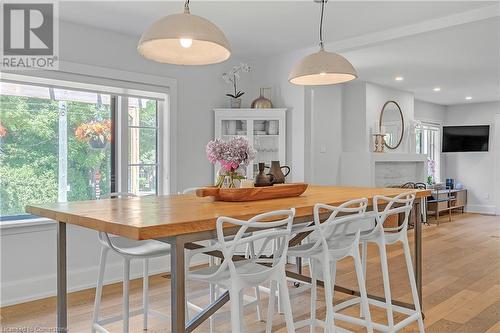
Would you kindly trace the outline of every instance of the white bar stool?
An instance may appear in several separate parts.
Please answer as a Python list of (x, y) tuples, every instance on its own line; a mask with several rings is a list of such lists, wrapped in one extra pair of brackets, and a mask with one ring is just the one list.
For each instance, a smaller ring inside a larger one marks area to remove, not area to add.
[[(170, 254), (170, 245), (161, 242), (152, 240), (138, 241), (116, 236), (111, 236), (104, 232), (99, 232), (99, 240), (101, 244), (101, 248), (98, 277), (92, 321), (92, 333), (98, 332), (109, 333), (103, 326), (107, 324), (118, 321), (123, 320), (123, 333), (129, 333), (129, 317), (143, 314), (143, 329), (146, 330), (148, 325), (148, 315), (159, 317), (163, 319), (169, 319), (165, 315), (149, 308), (149, 299), (148, 295), (149, 279), (149, 259), (157, 257), (165, 256)], [(122, 315), (101, 319), (100, 320), (99, 315), (106, 261), (109, 249), (123, 258), (123, 292)], [(133, 259), (143, 259), (143, 308), (132, 311), (129, 310), (129, 291), (130, 269), (130, 261)], [(107, 195), (106, 198), (127, 197), (135, 197), (135, 194), (119, 192)]]
[[(256, 307), (257, 320), (262, 322), (262, 316), (260, 296), (260, 292), (259, 287), (255, 287), (255, 298), (248, 299), (248, 302), (243, 306), (248, 307)], [(217, 298), (220, 293), (220, 287), (211, 283), (209, 285), (209, 298), (211, 303), (216, 301)], [(187, 301), (186, 318), (189, 322), (190, 315), (189, 314), (189, 309), (199, 312), (203, 311), (203, 308), (197, 305), (191, 301)], [(186, 270), (189, 271), (190, 263), (194, 256), (204, 253), (201, 251), (196, 251), (188, 250), (186, 254)], [(248, 243), (245, 252), (245, 256), (249, 258), (250, 254), (255, 252), (253, 243)], [(215, 329), (215, 315), (209, 317), (209, 332), (213, 333)], [(221, 262), (219, 259), (210, 255), (208, 259), (209, 268)], [(181, 194), (195, 194), (200, 187), (192, 187), (184, 189)], [(205, 291), (201, 295), (195, 294), (189, 296), (193, 299), (192, 300), (205, 295)], [(215, 245), (217, 241), (216, 239), (208, 240), (209, 246)], [(225, 238), (228, 241), (234, 238), (230, 236)], [(188, 272), (186, 272), (186, 276), (188, 276)], [(245, 237), (250, 234), (246, 234)]]
[[(385, 302), (369, 299), (369, 304), (384, 308), (387, 314), (387, 319), (388, 325), (383, 325), (379, 323), (373, 323), (373, 327), (378, 330), (384, 332), (396, 332), (413, 322), (417, 320), (420, 333), (424, 333), (424, 327), (413, 268), (407, 234), (408, 222), (415, 197), (414, 193), (403, 193), (393, 198), (382, 196), (375, 196), (373, 200), (374, 217), (376, 224), (372, 230), (362, 233), (360, 239), (362, 246), (362, 260), (364, 276), (366, 276), (367, 248), (367, 243), (375, 243), (379, 250), (384, 288), (384, 292)], [(406, 266), (415, 310), (410, 309), (392, 304), (390, 286), (388, 264), (386, 249), (386, 245), (398, 243), (402, 243)], [(404, 214), (404, 219), (402, 224), (397, 227), (385, 228), (383, 225), (388, 216), (399, 216), (399, 214)], [(360, 302), (358, 297), (350, 300), (337, 305), (335, 309), (342, 309)], [(395, 325), (394, 320), (393, 312), (400, 312), (409, 316)], [(365, 307), (361, 305), (361, 316), (365, 311)], [(381, 210), (381, 205), (385, 205), (385, 209)]]
[[(369, 309), (363, 274), (359, 246), (360, 230), (353, 234), (346, 234), (350, 224), (360, 221), (364, 216), (368, 200), (363, 198), (349, 201), (337, 207), (317, 203), (314, 208), (314, 225), (303, 228), (300, 232), (312, 232), (310, 241), (303, 244), (290, 248), (288, 252), (289, 256), (298, 256), (309, 259), (311, 275), (311, 318), (295, 323), (296, 328), (310, 326), (310, 331), (315, 332), (315, 326), (323, 326), (325, 332), (341, 332), (346, 331), (334, 325), (334, 318), (366, 327), (368, 332), (373, 332), (370, 314), (369, 310), (366, 313), (365, 319), (356, 318), (335, 313), (333, 302), (337, 261), (347, 257), (353, 257), (362, 303)], [(316, 318), (317, 281), (322, 271), (325, 292), (326, 308), (326, 320), (322, 321)], [(320, 213), (331, 212), (329, 217), (321, 224)], [(346, 215), (339, 216), (339, 212)]]
[[(203, 281), (229, 290), (231, 306), (231, 322), (232, 332), (243, 332), (243, 292), (245, 288), (255, 288), (269, 281), (271, 282), (271, 295), (275, 295), (277, 284), (281, 286), (280, 290), (288, 332), (294, 332), (294, 327), (289, 296), (286, 281), (285, 268), (287, 256), (288, 241), (290, 237), (292, 224), (295, 211), (292, 209), (260, 214), (247, 221), (239, 220), (227, 217), (220, 217), (217, 221), (217, 243), (213, 245), (196, 251), (200, 253), (214, 250), (222, 251), (224, 258), (222, 262), (206, 268), (188, 272), (188, 278), (197, 281)], [(258, 251), (250, 251), (250, 256), (240, 260), (232, 261), (237, 247), (247, 244), (260, 244)], [(274, 240), (278, 245), (273, 255), (273, 261), (267, 265), (259, 264), (259, 257)], [(271, 332), (275, 297), (270, 297), (266, 327), (266, 332)], [(231, 238), (225, 237), (223, 229), (229, 225), (235, 227), (239, 226), (238, 232)], [(250, 227), (253, 231), (251, 234), (247, 231)], [(270, 220), (273, 222), (261, 222)]]

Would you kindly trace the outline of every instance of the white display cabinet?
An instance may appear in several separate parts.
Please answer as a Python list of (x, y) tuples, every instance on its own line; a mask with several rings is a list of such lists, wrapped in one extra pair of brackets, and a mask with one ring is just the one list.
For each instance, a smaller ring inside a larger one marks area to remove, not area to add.
[[(233, 137), (238, 136), (242, 136), (247, 138), (257, 152), (256, 157), (252, 164), (248, 166), (246, 173), (247, 179), (253, 179), (258, 172), (258, 163), (263, 162), (270, 166), (270, 161), (279, 160), (283, 166), (286, 161), (286, 109), (281, 109), (276, 108), (272, 109), (214, 109), (215, 115), (215, 137), (227, 141)], [(220, 166), (216, 164), (215, 173), (219, 170)]]

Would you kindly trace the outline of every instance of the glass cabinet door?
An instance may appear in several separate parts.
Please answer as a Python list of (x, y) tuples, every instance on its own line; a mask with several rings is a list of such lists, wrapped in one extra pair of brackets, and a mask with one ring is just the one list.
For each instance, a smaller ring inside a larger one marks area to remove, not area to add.
[(280, 160), (280, 124), (279, 120), (271, 120), (253, 120), (253, 146), (257, 153), (254, 163), (252, 172), (254, 177), (258, 172), (258, 163), (262, 162), (269, 166), (271, 161)]
[(238, 120), (228, 119), (226, 120), (222, 120), (221, 123), (221, 131), (222, 139), (227, 141), (228, 140), (235, 136), (248, 136), (247, 126), (248, 124), (247, 120)]

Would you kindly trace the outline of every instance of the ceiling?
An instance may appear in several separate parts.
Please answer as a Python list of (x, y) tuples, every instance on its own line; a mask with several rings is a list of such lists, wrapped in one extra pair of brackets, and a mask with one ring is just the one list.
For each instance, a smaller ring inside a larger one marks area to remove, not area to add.
[[(472, 96), (474, 101), (500, 100), (500, 7), (498, 1), (348, 1), (330, 0), (326, 8), (325, 42), (346, 56), (358, 70), (361, 79), (414, 92), (417, 98), (445, 105), (464, 103), (465, 96)], [(190, 7), (192, 13), (205, 17), (218, 25), (226, 34), (231, 44), (234, 56), (246, 59), (254, 59), (281, 54), (317, 45), (319, 6), (310, 1), (212, 1), (193, 0)], [(59, 15), (62, 20), (113, 31), (139, 38), (143, 31), (154, 21), (163, 16), (183, 11), (183, 1), (69, 1), (60, 3)], [(404, 76), (404, 81), (394, 82), (394, 76)], [(438, 93), (431, 91), (436, 85), (442, 90)]]

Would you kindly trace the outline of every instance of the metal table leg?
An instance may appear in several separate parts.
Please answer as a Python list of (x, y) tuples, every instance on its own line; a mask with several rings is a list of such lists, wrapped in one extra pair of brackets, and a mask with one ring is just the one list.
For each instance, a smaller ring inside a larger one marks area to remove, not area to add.
[(67, 261), (66, 254), (66, 224), (62, 222), (58, 222), (57, 237), (57, 328), (58, 332), (67, 332), (67, 269), (66, 265)]
[(171, 332), (180, 333), (185, 333), (186, 330), (185, 325), (185, 274), (184, 241), (179, 237), (172, 237), (169, 242), (171, 246), (171, 321)]

